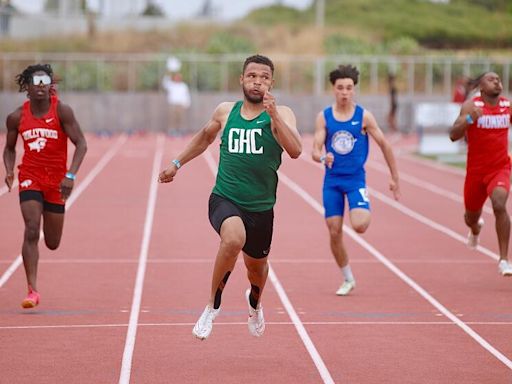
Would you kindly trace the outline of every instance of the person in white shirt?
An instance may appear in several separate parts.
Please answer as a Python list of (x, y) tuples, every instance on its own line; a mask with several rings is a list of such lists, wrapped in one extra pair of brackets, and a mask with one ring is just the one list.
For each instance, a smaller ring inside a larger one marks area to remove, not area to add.
[(168, 134), (174, 136), (180, 136), (185, 133), (187, 128), (186, 119), (186, 113), (191, 104), (191, 99), (188, 85), (182, 80), (182, 75), (178, 72), (173, 73), (169, 72), (164, 78), (162, 82), (162, 86), (167, 93), (167, 101), (169, 105)]

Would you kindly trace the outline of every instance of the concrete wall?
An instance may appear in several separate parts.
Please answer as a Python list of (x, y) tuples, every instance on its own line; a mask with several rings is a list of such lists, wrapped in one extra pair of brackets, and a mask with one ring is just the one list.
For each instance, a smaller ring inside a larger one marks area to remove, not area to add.
[[(127, 93), (87, 93), (65, 92), (60, 95), (61, 100), (73, 108), (76, 116), (84, 131), (95, 132), (107, 131), (111, 132), (130, 131), (167, 131), (168, 108), (165, 95), (161, 92)], [(275, 94), (279, 104), (287, 105), (293, 109), (296, 115), (298, 128), (301, 132), (312, 132), (314, 128), (314, 123), (317, 113), (333, 101), (332, 96), (328, 95), (317, 97), (309, 95), (292, 96)], [(215, 108), (220, 102), (237, 100), (242, 96), (238, 93), (198, 93), (192, 95), (192, 105), (187, 114), (187, 131), (194, 132), (201, 128), (208, 119)], [(406, 132), (411, 130), (413, 109), (414, 103), (421, 101), (444, 101), (437, 98), (417, 97), (411, 98), (405, 97), (399, 98), (399, 112), (398, 119), (400, 130)], [(358, 102), (371, 111), (376, 117), (382, 129), (386, 130), (386, 117), (389, 102), (386, 96), (362, 96), (357, 98)], [(26, 99), (23, 93), (1, 92), (0, 97), (0, 111), (1, 131), (5, 130), (5, 117)]]

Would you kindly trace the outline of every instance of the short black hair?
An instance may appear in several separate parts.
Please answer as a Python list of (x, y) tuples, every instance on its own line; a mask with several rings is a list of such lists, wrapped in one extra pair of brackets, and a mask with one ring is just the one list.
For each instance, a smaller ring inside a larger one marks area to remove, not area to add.
[(28, 86), (32, 81), (32, 77), (34, 73), (40, 71), (44, 71), (51, 79), (53, 84), (53, 71), (51, 65), (47, 64), (34, 64), (36, 65), (31, 65), (24, 69), (22, 73), (16, 75), (15, 80), (19, 87), (19, 92), (28, 91)]
[(329, 75), (329, 79), (332, 85), (334, 85), (336, 81), (336, 80), (340, 79), (349, 78), (353, 80), (355, 86), (358, 82), (358, 79), (359, 73), (358, 69), (356, 67), (349, 64), (350, 65), (339, 65), (335, 70), (331, 71)]
[(270, 67), (272, 74), (274, 73), (274, 65), (272, 61), (268, 57), (261, 55), (257, 54), (247, 58), (244, 63), (242, 73), (244, 73), (246, 69), (246, 68), (250, 63), (254, 63), (266, 65)]

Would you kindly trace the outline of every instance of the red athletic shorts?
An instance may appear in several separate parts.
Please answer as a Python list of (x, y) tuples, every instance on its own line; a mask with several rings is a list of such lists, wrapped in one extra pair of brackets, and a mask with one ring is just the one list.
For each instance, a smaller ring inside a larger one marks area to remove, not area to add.
[(38, 191), (42, 193), (44, 201), (53, 204), (64, 205), (65, 203), (62, 199), (60, 189), (60, 184), (65, 175), (65, 171), (52, 171), (46, 170), (42, 172), (38, 170), (24, 169), (20, 169), (18, 178), (19, 182), (19, 192), (21, 193), (25, 191)]
[(464, 186), (464, 198), (465, 208), (467, 211), (476, 212), (480, 210), (483, 206), (487, 197), (491, 195), (492, 191), (497, 187), (502, 187), (508, 192), (510, 189), (510, 174), (511, 172), (510, 167), (507, 167), (488, 174), (479, 174), (475, 175), (471, 174), (466, 175)]

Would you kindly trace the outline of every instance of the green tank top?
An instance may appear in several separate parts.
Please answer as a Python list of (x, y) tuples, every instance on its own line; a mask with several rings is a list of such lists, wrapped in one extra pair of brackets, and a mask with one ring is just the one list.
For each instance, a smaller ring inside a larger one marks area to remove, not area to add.
[(281, 155), (283, 150), (272, 134), (270, 115), (265, 111), (252, 120), (245, 120), (240, 113), (243, 102), (238, 100), (232, 108), (221, 137), (219, 166), (215, 185), (212, 193), (222, 196), (248, 211), (259, 212), (271, 209), (275, 203), (278, 178), (277, 171), (281, 163)]

